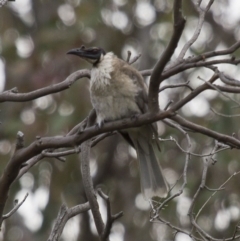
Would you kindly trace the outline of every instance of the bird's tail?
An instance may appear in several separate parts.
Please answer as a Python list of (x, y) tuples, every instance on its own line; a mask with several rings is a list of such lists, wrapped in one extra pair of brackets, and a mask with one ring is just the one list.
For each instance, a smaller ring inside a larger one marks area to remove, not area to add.
[(154, 148), (155, 144), (157, 147), (156, 140), (152, 140), (152, 134), (149, 139), (149, 133), (153, 133), (151, 132), (151, 126), (145, 126), (139, 129), (143, 131), (139, 131), (135, 132), (130, 130), (129, 135), (136, 149), (139, 162), (140, 175), (141, 179), (141, 187), (143, 195), (146, 199), (150, 199), (155, 196), (162, 197), (166, 197), (168, 192), (168, 186), (166, 182), (162, 173), (161, 167), (156, 156)]

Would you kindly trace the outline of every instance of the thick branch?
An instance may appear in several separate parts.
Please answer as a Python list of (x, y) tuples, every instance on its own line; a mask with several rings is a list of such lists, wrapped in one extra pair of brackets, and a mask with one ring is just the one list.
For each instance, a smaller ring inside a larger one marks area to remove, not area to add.
[(108, 132), (127, 128), (132, 127), (136, 127), (140, 126), (144, 124), (148, 124), (162, 119), (169, 118), (174, 114), (170, 110), (163, 112), (159, 112), (153, 115), (149, 113), (140, 116), (134, 119), (130, 118), (109, 123), (107, 123), (100, 129), (93, 126), (85, 129), (85, 131), (78, 134), (66, 136), (51, 137), (47, 137), (39, 138), (34, 142), (27, 147), (17, 150), (12, 157), (5, 168), (0, 179), (0, 218), (2, 215), (7, 198), (9, 189), (11, 185), (14, 181), (18, 175), (23, 163), (30, 159), (39, 154), (46, 149), (52, 148), (73, 147), (79, 145), (85, 141), (97, 135)]
[(185, 20), (182, 15), (182, 1), (180, 0), (175, 0), (174, 3), (174, 27), (173, 34), (169, 43), (162, 55), (160, 59), (159, 59), (152, 72), (151, 79), (150, 77), (149, 94), (148, 100), (149, 108), (150, 112), (154, 112), (158, 111), (159, 107), (158, 102), (158, 93), (159, 87), (163, 79), (162, 77), (162, 73), (167, 63), (168, 63), (172, 56), (177, 46), (185, 25)]
[(104, 235), (105, 226), (100, 212), (99, 210), (99, 206), (97, 201), (95, 191), (94, 191), (92, 179), (90, 173), (90, 166), (89, 162), (90, 156), (90, 143), (89, 141), (85, 141), (81, 146), (81, 169), (83, 186), (85, 191), (86, 196), (89, 202), (91, 210), (94, 220), (99, 236), (103, 240), (102, 238)]

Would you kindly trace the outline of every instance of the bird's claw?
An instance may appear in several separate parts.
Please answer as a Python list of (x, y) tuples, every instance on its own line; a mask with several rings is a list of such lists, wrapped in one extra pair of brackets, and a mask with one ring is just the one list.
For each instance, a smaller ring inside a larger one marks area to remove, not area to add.
[(98, 129), (102, 128), (104, 124), (104, 120), (101, 121), (96, 123), (95, 125), (97, 129)]
[(139, 116), (141, 115), (137, 113), (137, 114), (130, 115), (132, 116), (130, 117), (132, 121), (133, 119), (134, 121), (138, 119), (138, 115)]

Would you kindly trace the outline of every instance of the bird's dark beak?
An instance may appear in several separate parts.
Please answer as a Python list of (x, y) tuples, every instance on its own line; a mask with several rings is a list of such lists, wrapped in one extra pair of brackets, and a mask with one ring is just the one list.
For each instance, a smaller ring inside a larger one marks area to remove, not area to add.
[(99, 60), (101, 56), (101, 54), (105, 54), (105, 51), (103, 49), (95, 47), (87, 48), (85, 46), (81, 46), (80, 48), (73, 49), (67, 52), (67, 54), (72, 54), (80, 57), (91, 62), (94, 60)]
[(87, 53), (84, 49), (80, 48), (75, 48), (77, 49), (73, 49), (67, 52), (67, 54), (70, 54), (78, 56), (84, 58), (88, 58), (88, 54)]

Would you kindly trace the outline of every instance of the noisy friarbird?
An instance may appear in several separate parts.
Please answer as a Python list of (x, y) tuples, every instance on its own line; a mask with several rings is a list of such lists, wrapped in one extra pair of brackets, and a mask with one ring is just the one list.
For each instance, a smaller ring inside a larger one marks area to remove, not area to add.
[[(97, 123), (100, 128), (104, 122), (106, 122), (118, 120), (135, 116), (139, 114), (146, 113), (148, 109), (147, 102), (147, 88), (141, 75), (137, 70), (126, 62), (120, 59), (111, 52), (106, 53), (102, 48), (95, 47), (87, 48), (83, 46), (81, 48), (73, 49), (68, 52), (68, 54), (72, 54), (84, 59), (92, 64), (90, 84), (90, 88), (91, 102), (97, 113)], [(146, 199), (150, 199), (155, 196), (166, 197), (168, 191), (168, 187), (163, 176), (160, 165), (156, 156), (158, 142), (156, 125), (151, 124), (140, 127), (127, 129), (121, 131), (122, 135), (136, 149), (139, 162), (141, 181), (141, 187), (143, 195)]]

